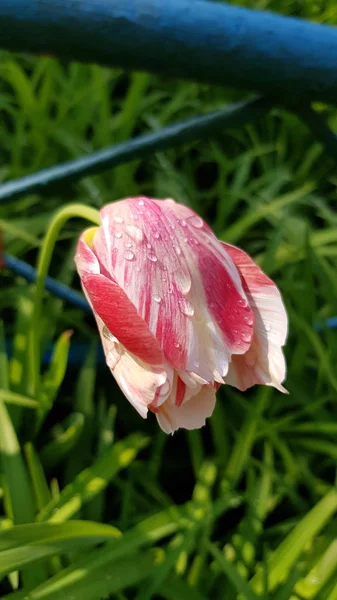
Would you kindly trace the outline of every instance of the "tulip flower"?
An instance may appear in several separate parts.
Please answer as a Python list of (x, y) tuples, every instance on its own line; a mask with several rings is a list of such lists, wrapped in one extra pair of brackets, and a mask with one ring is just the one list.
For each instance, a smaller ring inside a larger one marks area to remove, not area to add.
[(106, 205), (101, 211), (101, 225), (84, 231), (79, 240), (75, 259), (84, 292), (96, 318), (108, 366), (124, 394), (144, 419), (151, 410), (165, 432), (172, 433), (179, 428), (193, 429), (201, 427), (213, 412), (217, 390), (221, 384), (232, 385), (243, 391), (256, 384), (273, 386), (282, 392), (286, 369), (282, 350), (287, 334), (287, 316), (279, 290), (244, 251), (218, 240), (207, 224), (191, 209), (172, 200), (156, 200), (137, 196)]

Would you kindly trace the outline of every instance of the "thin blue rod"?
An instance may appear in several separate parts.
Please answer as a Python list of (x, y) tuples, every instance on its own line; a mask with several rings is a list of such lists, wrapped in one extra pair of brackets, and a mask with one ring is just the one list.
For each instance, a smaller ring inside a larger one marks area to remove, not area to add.
[(135, 70), (143, 70), (171, 76), (259, 91), (279, 99), (318, 99), (332, 103), (337, 103), (337, 33), (336, 28), (290, 17), (201, 0), (0, 0), (0, 46), (10, 50), (40, 53), (87, 62), (93, 62)]
[[(54, 295), (59, 298), (66, 301), (91, 314), (91, 309), (84, 296), (65, 285), (48, 276), (45, 283), (45, 288)], [(5, 267), (17, 275), (30, 282), (36, 282), (37, 276), (37, 271), (32, 266), (21, 260), (6, 253), (3, 253), (2, 258)]]
[[(45, 288), (57, 297), (64, 300), (89, 313), (93, 312), (92, 311), (84, 296), (65, 285), (50, 277), (47, 277)], [(14, 257), (4, 253), (3, 256), (4, 265), (10, 270), (30, 282), (36, 282), (37, 273), (35, 269), (30, 265)], [(321, 324), (315, 325), (315, 329), (319, 331), (326, 329), (337, 329), (337, 317), (332, 317), (327, 319)]]
[[(83, 364), (86, 357), (91, 346), (87, 343), (71, 341), (68, 357), (68, 364), (76, 366)], [(47, 365), (49, 364), (55, 348), (55, 344), (50, 344), (46, 351), (42, 354), (42, 364)], [(96, 359), (98, 364), (105, 364), (105, 358), (103, 349), (100, 343), (97, 347)], [(10, 359), (13, 355), (13, 341), (11, 338), (7, 338), (5, 341), (6, 353)]]
[(0, 185), (0, 201), (10, 201), (25, 194), (36, 192), (42, 192), (49, 186), (62, 182), (73, 182), (82, 177), (99, 173), (109, 168), (143, 157), (151, 155), (155, 152), (173, 148), (194, 140), (204, 139), (216, 135), (229, 128), (240, 127), (266, 114), (272, 106), (269, 101), (263, 98), (258, 97), (248, 100), (242, 101), (229, 105), (223, 109), (189, 119), (163, 128), (156, 132), (149, 133), (71, 161), (42, 170), (38, 172)]

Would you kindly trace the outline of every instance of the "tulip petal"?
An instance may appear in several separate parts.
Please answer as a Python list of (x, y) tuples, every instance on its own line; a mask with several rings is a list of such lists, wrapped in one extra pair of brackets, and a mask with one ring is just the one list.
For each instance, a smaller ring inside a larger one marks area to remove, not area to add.
[(101, 267), (94, 253), (86, 243), (83, 234), (79, 242), (75, 260), (79, 271), (84, 292), (95, 314), (99, 316), (109, 332), (114, 335), (125, 348), (144, 362), (155, 365), (163, 365), (164, 358), (157, 340), (151, 333), (147, 325), (137, 312), (135, 307), (125, 293), (115, 281), (100, 273)]
[(112, 278), (124, 292), (159, 343), (166, 360), (177, 370), (190, 372), (195, 377), (211, 383), (215, 381), (222, 383), (233, 353), (245, 353), (250, 346), (252, 335), (253, 316), (243, 290), (240, 277), (231, 258), (202, 219), (191, 210), (170, 200), (159, 201), (141, 197), (126, 199), (104, 207), (101, 212), (102, 224), (94, 239), (93, 250), (100, 261), (100, 274), (110, 273)]
[(97, 324), (99, 329), (107, 363), (113, 375), (122, 391), (130, 402), (143, 418), (146, 418), (149, 406), (155, 401), (159, 404), (165, 401), (171, 392), (173, 376), (172, 369), (166, 365), (166, 369), (149, 365), (125, 349), (113, 335), (109, 332), (101, 319), (96, 315)]
[(287, 335), (288, 321), (286, 311), (279, 290), (270, 278), (269, 279), (247, 254), (234, 246), (223, 244), (226, 250), (232, 258), (240, 273), (248, 301), (254, 313), (254, 332), (252, 344), (247, 352), (243, 355), (233, 355), (229, 370), (225, 379), (226, 383), (234, 386), (243, 391), (255, 384), (270, 385), (285, 393), (286, 391), (282, 385), (286, 374), (286, 367), (282, 347), (285, 343)]
[(216, 391), (212, 386), (204, 385), (197, 394), (185, 401), (179, 406), (176, 404), (174, 392), (172, 393), (156, 414), (158, 422), (162, 430), (166, 433), (172, 433), (180, 428), (191, 430), (200, 428), (205, 425), (205, 420), (212, 415), (215, 406), (216, 398)]

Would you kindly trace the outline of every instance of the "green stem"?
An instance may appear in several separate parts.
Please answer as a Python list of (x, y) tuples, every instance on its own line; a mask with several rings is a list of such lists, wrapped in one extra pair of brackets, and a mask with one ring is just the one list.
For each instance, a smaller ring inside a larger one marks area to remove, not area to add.
[(59, 236), (60, 231), (67, 221), (72, 218), (83, 218), (99, 226), (100, 220), (99, 212), (95, 209), (79, 204), (71, 204), (58, 211), (50, 224), (43, 242), (38, 261), (36, 286), (33, 303), (33, 310), (30, 334), (29, 337), (30, 362), (31, 366), (30, 370), (33, 396), (38, 400), (39, 396), (40, 380), (40, 338), (39, 334), (40, 328), (40, 320), (45, 282), (49, 269), (54, 248)]

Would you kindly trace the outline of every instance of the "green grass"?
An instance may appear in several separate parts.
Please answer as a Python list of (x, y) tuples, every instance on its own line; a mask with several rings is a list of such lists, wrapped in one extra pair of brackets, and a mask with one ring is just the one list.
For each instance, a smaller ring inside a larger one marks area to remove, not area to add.
[[(4, 270), (1, 274), (0, 308), (6, 337), (13, 337), (13, 355), (9, 361), (0, 343), (0, 597), (5, 599), (84, 600), (116, 599), (221, 600), (337, 600), (337, 492), (335, 487), (337, 448), (337, 331), (315, 332), (312, 324), (337, 313), (337, 267), (336, 166), (297, 118), (277, 109), (256, 124), (125, 165), (70, 186), (60, 186), (42, 196), (34, 194), (0, 206), (0, 223), (6, 251), (34, 264), (49, 221), (56, 209), (69, 202), (80, 202), (95, 207), (133, 193), (172, 198), (192, 206), (211, 224), (218, 236), (247, 250), (276, 281), (284, 296), (290, 316), (290, 336), (286, 347), (289, 397), (270, 389), (254, 389), (243, 395), (228, 387), (220, 390), (215, 413), (203, 430), (168, 437), (159, 431), (154, 418), (143, 422), (120, 393), (107, 369), (96, 367), (97, 333), (92, 319), (45, 293), (39, 332), (44, 345), (58, 341), (50, 366), (43, 367), (38, 404), (33, 396), (28, 334), (32, 316), (33, 287)], [(127, 75), (119, 71), (75, 64), (65, 65), (53, 59), (12, 55), (2, 52), (0, 67), (1, 181), (20, 176), (196, 114), (220, 107), (240, 97), (236, 92), (140, 74)], [(80, 288), (73, 264), (74, 243), (84, 223), (75, 219), (63, 228), (52, 261), (51, 274), (69, 285)], [(335, 23), (335, 2), (300, 2), (259, 0), (254, 6)], [(86, 361), (79, 369), (67, 361), (71, 339), (91, 345)], [(319, 107), (333, 128), (337, 121), (337, 110)]]

